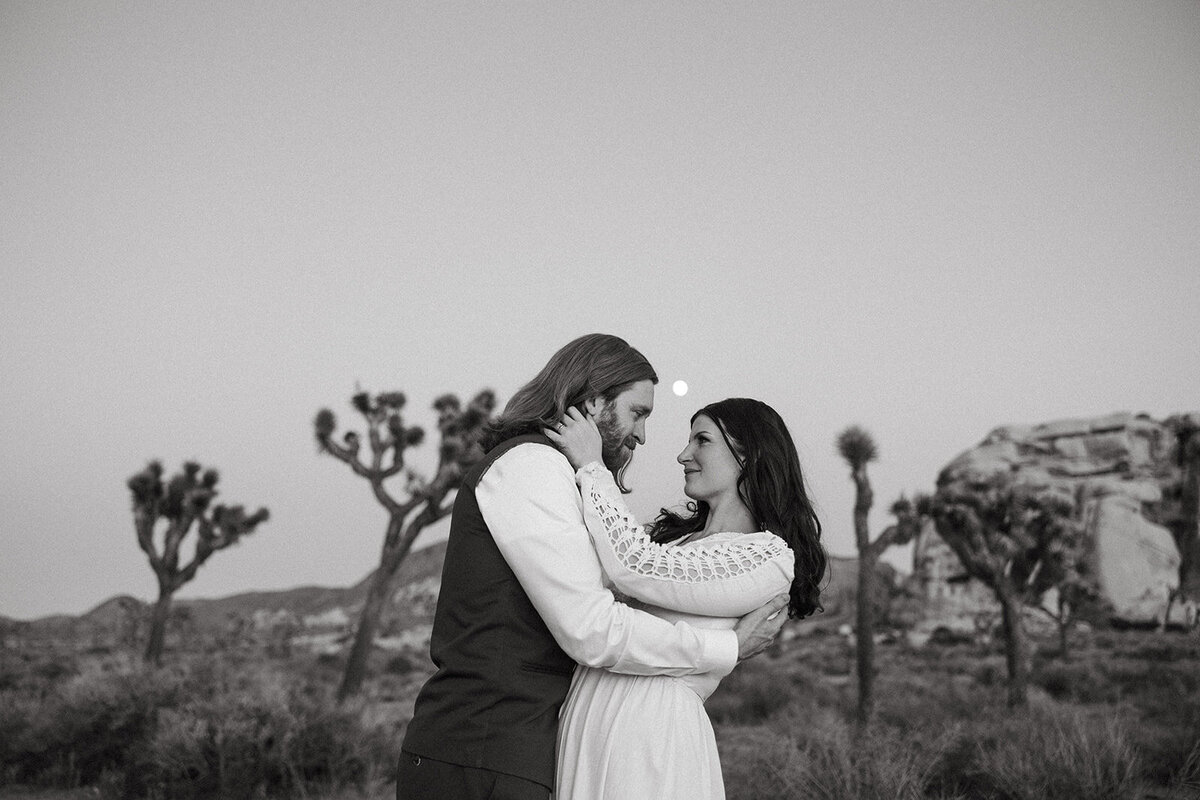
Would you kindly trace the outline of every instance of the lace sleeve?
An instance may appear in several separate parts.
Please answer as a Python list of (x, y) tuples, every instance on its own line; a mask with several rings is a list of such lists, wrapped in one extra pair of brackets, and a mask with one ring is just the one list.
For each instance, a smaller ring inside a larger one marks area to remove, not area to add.
[(762, 605), (776, 595), (787, 592), (793, 576), (793, 555), (784, 541), (771, 533), (748, 534), (714, 543), (685, 546), (664, 545), (652, 542), (645, 528), (636, 523), (620, 495), (608, 470), (594, 461), (575, 473), (583, 502), (585, 522), (605, 572), (619, 591), (652, 605), (694, 614), (726, 617), (742, 615)]

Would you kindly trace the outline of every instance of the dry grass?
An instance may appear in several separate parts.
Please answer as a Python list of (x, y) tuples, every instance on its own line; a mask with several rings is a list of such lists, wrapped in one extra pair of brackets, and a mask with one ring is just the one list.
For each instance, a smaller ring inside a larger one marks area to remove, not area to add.
[[(1015, 713), (1006, 709), (1003, 656), (998, 647), (964, 644), (911, 650), (897, 644), (878, 650), (877, 714), (866, 732), (850, 724), (854, 703), (853, 654), (843, 639), (831, 636), (800, 638), (739, 667), (707, 704), (717, 732), (730, 800), (856, 800), (926, 798), (985, 800), (1147, 798), (1183, 800), (1200, 797), (1200, 639), (1183, 634), (1099, 633), (1067, 659), (1036, 657), (1029, 709)], [(119, 655), (92, 657), (15, 656), (0, 653), (0, 787), (0, 800), (72, 800), (117, 798), (290, 797), (318, 800), (386, 800), (394, 795), (391, 771), (414, 694), (428, 673), (428, 664), (380, 654), (363, 701), (339, 710), (330, 699), (342, 666), (337, 658), (268, 659), (248, 654), (216, 662), (199, 654), (180, 656), (161, 671), (144, 671), (135, 659)]]
[(743, 665), (710, 701), (730, 800), (758, 798), (849, 800), (853, 798), (969, 798), (983, 800), (1117, 799), (1147, 797), (1188, 797), (1200, 778), (1200, 645), (1194, 638), (1130, 632), (1101, 640), (1066, 662), (1038, 659), (1029, 708), (1013, 712), (1005, 706), (1003, 658), (996, 649), (966, 645), (910, 651), (898, 645), (881, 650), (877, 713), (869, 729), (859, 732), (851, 724), (855, 685), (815, 666), (845, 661), (845, 644), (831, 637), (794, 641), (778, 659), (761, 658)]
[(223, 663), (196, 656), (156, 671), (135, 664), (80, 664), (51, 689), (35, 681), (0, 693), (0, 782), (68, 788), (87, 786), (97, 789), (100, 797), (177, 798), (303, 798), (372, 791), (390, 778), (398, 748), (396, 725), (372, 720), (375, 711), (364, 704), (339, 708), (332, 701), (332, 686), (308, 682), (280, 662)]

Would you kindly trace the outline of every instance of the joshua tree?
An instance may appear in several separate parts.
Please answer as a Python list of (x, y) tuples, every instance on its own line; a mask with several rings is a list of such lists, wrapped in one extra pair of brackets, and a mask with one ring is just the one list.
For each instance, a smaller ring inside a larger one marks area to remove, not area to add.
[(1200, 599), (1200, 427), (1196, 422), (1196, 415), (1178, 415), (1167, 420), (1166, 424), (1175, 436), (1173, 473), (1176, 478), (1163, 487), (1162, 522), (1173, 534), (1180, 556), (1178, 587), (1170, 591), (1161, 619), (1160, 630), (1168, 630), (1173, 604), (1191, 599)]
[(1178, 460), (1181, 471), (1179, 490), (1180, 512), (1177, 524), (1173, 527), (1182, 559), (1180, 570), (1180, 594), (1196, 601), (1200, 592), (1200, 430), (1190, 416), (1177, 432)]
[(853, 517), (858, 554), (858, 580), (856, 600), (856, 651), (859, 692), (857, 711), (857, 720), (860, 727), (868, 723), (873, 712), (874, 652), (874, 610), (873, 605), (876, 562), (883, 551), (894, 544), (902, 544), (912, 538), (912, 526), (898, 525), (890, 526), (874, 543), (869, 538), (868, 515), (873, 502), (873, 492), (867, 471), (867, 464), (877, 458), (878, 449), (870, 433), (858, 426), (851, 426), (840, 433), (836, 440), (837, 450), (851, 468), (851, 476), (856, 488), (856, 498)]
[[(186, 462), (181, 471), (164, 484), (162, 465), (154, 460), (146, 468), (129, 479), (127, 485), (132, 494), (134, 522), (139, 545), (146, 554), (159, 584), (159, 597), (154, 609), (149, 640), (145, 653), (146, 662), (160, 664), (168, 618), (174, 593), (194, 577), (198, 569), (215, 552), (235, 544), (241, 537), (251, 533), (270, 516), (266, 507), (247, 515), (243, 506), (210, 505), (217, 493), (218, 473), (212, 469), (204, 470), (195, 462)], [(180, 547), (193, 525), (198, 533), (193, 558), (184, 566), (180, 567)], [(161, 550), (156, 543), (156, 527), (162, 528)], [(159, 527), (158, 520), (165, 520), (165, 525)]]
[(1183, 471), (1181, 494), (1181, 504), (1184, 517), (1184, 530), (1190, 533), (1190, 546), (1186, 548), (1190, 558), (1188, 566), (1193, 568), (1186, 572), (1190, 580), (1194, 571), (1197, 549), (1200, 544), (1200, 435), (1200, 431), (1193, 429), (1181, 446), (1182, 451)]
[(942, 480), (934, 497), (919, 500), (916, 512), (933, 516), (939, 535), (950, 545), (970, 575), (980, 580), (992, 590), (1001, 607), (1008, 673), (1008, 705), (1026, 705), (1030, 652), (1021, 614), (1022, 605), (1040, 605), (1041, 598), (1051, 587), (1068, 586), (1079, 576), (1083, 547), (1083, 527), (1074, 517), (1075, 501), (1071, 495), (1052, 488), (1015, 483), (1007, 474), (1000, 473), (990, 477), (956, 481)]
[[(368, 482), (376, 499), (387, 511), (388, 519), (379, 565), (372, 577), (338, 695), (339, 702), (357, 693), (361, 688), (383, 609), (391, 592), (393, 578), (421, 531), (446, 516), (452, 510), (445, 497), (459, 486), (464, 472), (483, 455), (478, 441), (495, 405), (495, 393), (484, 389), (464, 409), (458, 397), (449, 393), (438, 398), (432, 405), (438, 413), (438, 427), (441, 438), (436, 474), (428, 481), (405, 466), (405, 450), (424, 441), (424, 431), (418, 427), (406, 427), (400, 413), (407, 401), (401, 392), (385, 392), (372, 397), (363, 391), (355, 394), (350, 402), (365, 420), (370, 453), (367, 462), (360, 458), (362, 439), (354, 430), (344, 434), (341, 445), (333, 439), (337, 419), (329, 409), (321, 409), (314, 420), (315, 434), (320, 450), (335, 456)], [(397, 499), (384, 482), (398, 475), (404, 479), (404, 500)]]
[(1082, 616), (1095, 617), (1103, 606), (1098, 586), (1094, 578), (1085, 571), (1085, 565), (1082, 559), (1070, 559), (1063, 567), (1057, 587), (1057, 596), (1054, 609), (1047, 608), (1046, 604), (1039, 599), (1035, 607), (1054, 621), (1058, 630), (1060, 655), (1065, 659), (1069, 657), (1069, 633)]

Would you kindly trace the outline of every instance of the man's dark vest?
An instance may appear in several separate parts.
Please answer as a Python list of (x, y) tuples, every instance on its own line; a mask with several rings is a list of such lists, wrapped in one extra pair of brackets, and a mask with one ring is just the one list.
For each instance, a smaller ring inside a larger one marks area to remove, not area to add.
[(530, 442), (552, 446), (543, 435), (513, 437), (492, 449), (465, 477), (455, 501), (431, 638), (431, 658), (438, 669), (419, 692), (403, 745), (404, 751), (433, 759), (510, 774), (552, 787), (554, 780), (557, 718), (570, 684), (574, 661), (558, 646), (497, 547), (479, 509), (476, 497), (477, 484), (494, 461), (513, 447)]

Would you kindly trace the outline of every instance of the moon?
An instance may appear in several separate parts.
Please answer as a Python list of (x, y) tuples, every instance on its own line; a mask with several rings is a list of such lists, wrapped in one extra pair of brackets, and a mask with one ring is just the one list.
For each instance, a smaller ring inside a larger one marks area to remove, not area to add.
[(676, 396), (682, 397), (687, 393), (689, 386), (684, 380), (676, 380), (672, 386), (672, 390)]

